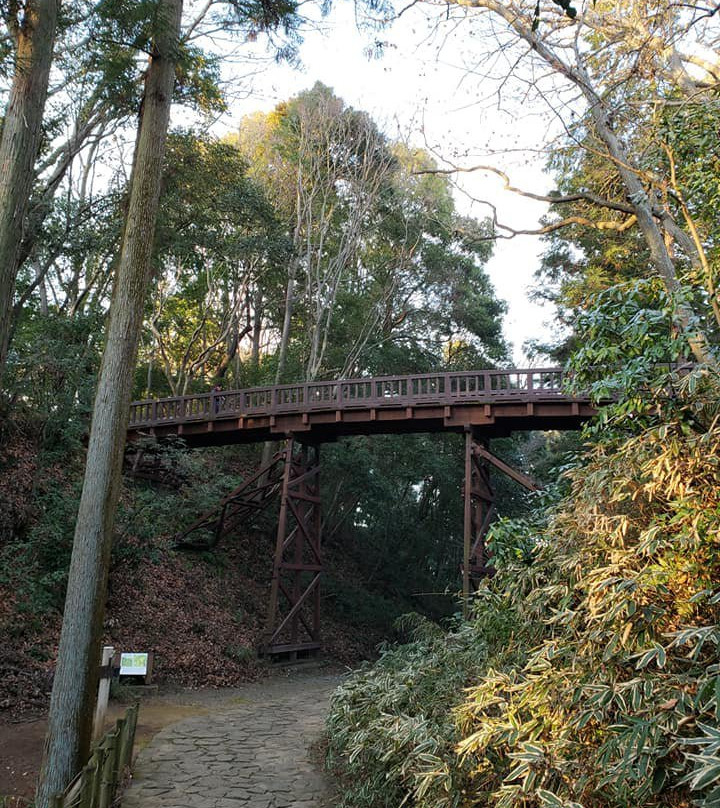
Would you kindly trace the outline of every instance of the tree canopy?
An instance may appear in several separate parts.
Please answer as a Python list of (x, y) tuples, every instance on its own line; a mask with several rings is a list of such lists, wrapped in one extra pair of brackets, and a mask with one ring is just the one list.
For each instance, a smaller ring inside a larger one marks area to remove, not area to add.
[[(571, 370), (569, 393), (589, 395), (602, 411), (577, 442), (536, 435), (506, 440), (503, 453), (533, 467), (548, 485), (542, 494), (519, 495), (497, 486), (505, 512), (491, 529), (494, 575), (479, 584), (470, 616), (453, 615), (463, 511), (459, 437), (454, 435), (353, 438), (324, 449), (325, 546), (354, 565), (354, 580), (330, 579), (328, 600), (350, 625), (387, 629), (390, 616), (412, 607), (378, 661), (352, 676), (336, 695), (328, 726), (328, 754), (349, 808), (464, 808), (481, 803), (506, 808), (716, 807), (720, 802), (719, 730), (718, 377), (720, 234), (720, 65), (716, 3), (650, 3), (645, 0), (453, 0), (440, 4), (440, 25), (472, 27), (478, 62), (490, 74), (503, 56), (498, 97), (515, 83), (550, 107), (562, 125), (545, 158), (556, 187), (547, 195), (512, 183), (502, 166), (478, 167), (503, 177), (508, 189), (548, 202), (535, 295), (553, 303), (566, 332), (558, 344), (534, 346)], [(0, 557), (15, 562), (0, 583), (13, 591), (13, 608), (48, 615), (66, 600), (39, 808), (76, 773), (88, 750), (109, 566), (115, 557), (166, 558), (173, 552), (156, 534), (157, 519), (179, 530), (192, 509), (206, 510), (261, 462), (258, 452), (215, 454), (203, 466), (181, 445), (152, 449), (172, 467), (174, 489), (159, 495), (121, 477), (130, 399), (289, 382), (498, 367), (512, 361), (502, 330), (506, 309), (486, 271), (496, 237), (519, 235), (501, 221), (468, 216), (453, 190), (452, 173), (428, 148), (391, 137), (375, 119), (320, 83), (242, 119), (225, 137), (209, 135), (211, 117), (229, 109), (218, 37), (240, 43), (265, 38), (272, 56), (292, 61), (299, 52), (303, 7), (290, 0), (183, 4), (181, 0), (28, 1), (1, 5), (0, 258), (0, 485), (15, 473), (18, 456), (4, 447), (22, 439), (31, 459), (21, 467), (26, 494), (0, 506)], [(194, 125), (170, 126), (172, 104), (193, 110)], [(221, 554), (197, 561), (221, 566)]]

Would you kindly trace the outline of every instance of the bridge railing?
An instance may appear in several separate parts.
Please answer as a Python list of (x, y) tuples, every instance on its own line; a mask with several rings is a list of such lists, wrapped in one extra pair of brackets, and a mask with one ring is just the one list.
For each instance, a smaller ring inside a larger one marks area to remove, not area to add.
[(450, 405), (462, 402), (489, 402), (520, 397), (529, 401), (563, 397), (564, 370), (558, 368), (487, 370), (352, 379), (271, 386), (199, 394), (135, 402), (131, 405), (130, 427), (139, 427), (168, 423), (229, 417), (271, 415), (292, 412), (438, 404)]

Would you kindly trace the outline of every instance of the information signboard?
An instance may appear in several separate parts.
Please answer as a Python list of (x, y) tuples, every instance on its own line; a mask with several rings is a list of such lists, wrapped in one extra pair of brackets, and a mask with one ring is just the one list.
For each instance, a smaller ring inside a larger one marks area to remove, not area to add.
[(131, 652), (129, 653), (122, 653), (120, 657), (120, 675), (142, 676), (146, 676), (148, 669), (148, 663), (149, 653), (142, 653)]

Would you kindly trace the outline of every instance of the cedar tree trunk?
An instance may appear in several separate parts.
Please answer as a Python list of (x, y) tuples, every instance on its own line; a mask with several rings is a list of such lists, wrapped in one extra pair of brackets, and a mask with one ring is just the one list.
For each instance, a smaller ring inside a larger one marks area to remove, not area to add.
[(19, 266), (19, 256), (28, 204), (34, 177), (33, 170), (40, 144), (42, 119), (46, 101), (60, 1), (56, 0), (27, 0), (21, 20), (17, 11), (9, 24), (16, 48), (16, 55), (12, 85), (4, 120), (0, 142), (0, 384), (6, 364), (16, 278)]
[(85, 475), (76, 526), (56, 672), (51, 701), (48, 732), (37, 798), (37, 808), (47, 808), (50, 797), (63, 789), (88, 758), (98, 679), (101, 639), (114, 518), (118, 494), (133, 377), (151, 263), (152, 244), (159, 201), (161, 177), (175, 72), (183, 0), (159, 0), (156, 38), (146, 77), (130, 185), (128, 208), (109, 316), (107, 336), (94, 406)]

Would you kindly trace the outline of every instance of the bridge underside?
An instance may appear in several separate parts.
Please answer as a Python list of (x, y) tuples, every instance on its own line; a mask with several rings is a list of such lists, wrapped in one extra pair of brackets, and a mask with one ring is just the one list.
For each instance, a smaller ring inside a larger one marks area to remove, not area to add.
[(441, 405), (390, 406), (335, 410), (322, 410), (247, 416), (227, 415), (222, 412), (213, 417), (205, 413), (202, 419), (187, 418), (128, 428), (128, 440), (181, 438), (191, 447), (248, 443), (276, 440), (292, 435), (302, 442), (314, 444), (334, 441), (343, 436), (386, 434), (453, 432), (461, 433), (470, 428), (478, 435), (488, 439), (508, 436), (515, 431), (577, 430), (598, 412), (587, 401), (566, 399), (543, 401), (537, 399), (531, 402), (516, 401)]
[(266, 467), (257, 471), (175, 538), (178, 549), (211, 549), (234, 527), (248, 527), (254, 515), (280, 500), (269, 608), (261, 652), (271, 656), (312, 652), (320, 647), (320, 583), (322, 574), (319, 446), (346, 436), (452, 432), (465, 434), (464, 537), (462, 573), (464, 601), (467, 609), (472, 584), (493, 573), (492, 560), (484, 541), (497, 508), (489, 470), (491, 466), (533, 491), (536, 487), (532, 480), (493, 455), (489, 450), (491, 441), (518, 431), (576, 430), (598, 413), (587, 398), (576, 398), (566, 392), (562, 369), (544, 369), (452, 372), (411, 376), (343, 380), (224, 391), (137, 402), (132, 404), (127, 439), (137, 447), (135, 467), (140, 467), (146, 441), (182, 439), (189, 448), (284, 440), (284, 446)]

